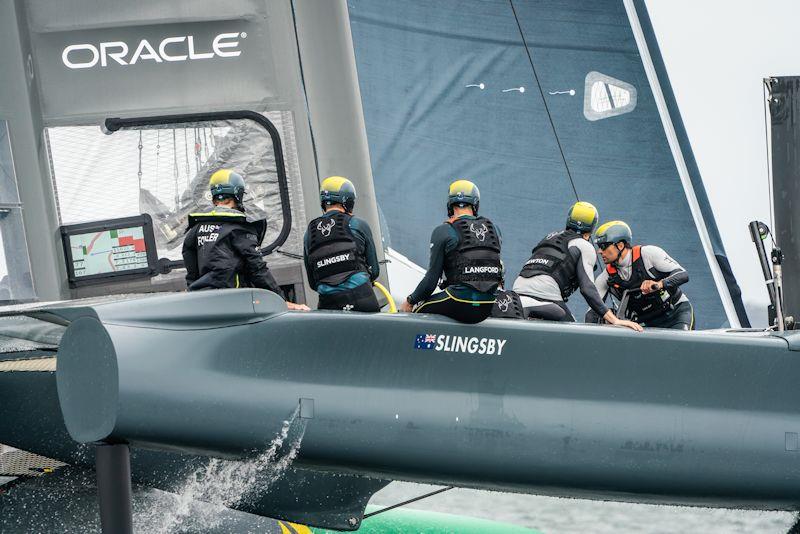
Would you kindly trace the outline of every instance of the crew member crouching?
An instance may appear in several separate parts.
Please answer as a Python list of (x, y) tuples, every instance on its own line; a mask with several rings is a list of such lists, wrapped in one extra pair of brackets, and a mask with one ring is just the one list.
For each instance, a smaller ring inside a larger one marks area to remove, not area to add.
[(514, 284), (513, 289), (520, 296), (527, 318), (574, 323), (574, 318), (565, 301), (578, 289), (597, 316), (602, 317), (609, 323), (641, 331), (641, 327), (634, 322), (618, 319), (604, 303), (594, 284), (593, 275), (597, 260), (597, 253), (589, 240), (598, 220), (598, 212), (592, 203), (580, 201), (572, 205), (568, 212), (565, 229), (548, 234), (533, 248), (531, 257), (527, 260)]
[(604, 300), (608, 292), (620, 303), (627, 292), (627, 304), (624, 311), (625, 317), (637, 322), (643, 326), (687, 330), (694, 330), (694, 317), (692, 305), (679, 287), (690, 280), (687, 271), (661, 248), (653, 245), (632, 245), (632, 233), (630, 227), (622, 221), (611, 221), (600, 226), (596, 233), (596, 243), (600, 249), (606, 268), (594, 282)]

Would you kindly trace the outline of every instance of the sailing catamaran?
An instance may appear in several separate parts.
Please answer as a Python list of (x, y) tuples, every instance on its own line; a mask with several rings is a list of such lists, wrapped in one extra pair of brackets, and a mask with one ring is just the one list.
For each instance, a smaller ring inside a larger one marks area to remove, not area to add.
[[(33, 479), (18, 480), (0, 495), (0, 529), (131, 531), (131, 501), (151, 489), (180, 493), (200, 474), (254, 466), (248, 492), (210, 501), (224, 506), (206, 531), (302, 531), (296, 523), (341, 530), (394, 528), (364, 511), (371, 495), (395, 479), (506, 491), (671, 504), (795, 510), (800, 502), (797, 461), (800, 415), (789, 395), (800, 376), (797, 333), (740, 329), (747, 322), (641, 0), (538, 4), (515, 2), (424, 3), (354, 0), (133, 3), (72, 0), (55, 4), (21, 0), (0, 5), (0, 202), (0, 233), (5, 264), (0, 347), (0, 442), (70, 465)], [(419, 264), (441, 203), (433, 192), (457, 175), (486, 176), (480, 183), (505, 232), (509, 265), (521, 265), (533, 235), (549, 232), (573, 197), (591, 196), (602, 212), (638, 221), (643, 235), (664, 244), (692, 272), (691, 290), (704, 332), (633, 332), (599, 326), (492, 320), (470, 327), (437, 316), (324, 312), (289, 313), (276, 294), (248, 289), (185, 294), (179, 248), (186, 214), (204, 203), (207, 176), (222, 167), (236, 167), (248, 178), (247, 212), (267, 221), (262, 249), (289, 300), (314, 304), (299, 257), (302, 231), (315, 212), (320, 177), (346, 174), (360, 191), (357, 212), (385, 243)], [(489, 532), (489, 525), (425, 516), (404, 517), (415, 528)], [(69, 487), (68, 499), (40, 498)], [(259, 458), (285, 465), (276, 475)]]

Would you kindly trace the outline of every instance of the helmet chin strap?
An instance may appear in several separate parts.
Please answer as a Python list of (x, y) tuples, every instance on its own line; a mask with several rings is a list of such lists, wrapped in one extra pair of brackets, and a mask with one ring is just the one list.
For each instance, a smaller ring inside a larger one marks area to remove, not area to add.
[[(617, 246), (618, 243), (614, 243), (614, 247), (617, 253), (617, 258), (611, 262), (613, 265), (618, 267), (619, 265), (619, 260), (622, 259), (622, 252)], [(625, 248), (623, 248), (624, 252)]]

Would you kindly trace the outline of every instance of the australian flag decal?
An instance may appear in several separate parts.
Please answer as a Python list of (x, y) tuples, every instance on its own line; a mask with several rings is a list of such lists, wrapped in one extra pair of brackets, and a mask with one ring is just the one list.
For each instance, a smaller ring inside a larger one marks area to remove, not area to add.
[(415, 341), (414, 348), (418, 350), (432, 350), (435, 346), (437, 336), (433, 334), (420, 334), (416, 336)]

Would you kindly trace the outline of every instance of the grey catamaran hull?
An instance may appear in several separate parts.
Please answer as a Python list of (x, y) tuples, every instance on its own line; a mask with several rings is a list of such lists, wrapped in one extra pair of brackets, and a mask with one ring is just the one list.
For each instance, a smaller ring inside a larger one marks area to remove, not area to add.
[(296, 465), (315, 470), (510, 491), (659, 503), (768, 509), (797, 509), (800, 502), (800, 412), (792, 394), (800, 376), (797, 336), (760, 333), (692, 333), (657, 331), (640, 334), (617, 328), (494, 320), (472, 327), (434, 316), (340, 313), (285, 313), (283, 303), (268, 292), (244, 290), (140, 299), (78, 310), (59, 347), (58, 392), (67, 429), (78, 442), (125, 441), (134, 446), (232, 458), (244, 457), (263, 447), (299, 408), (305, 431)]

